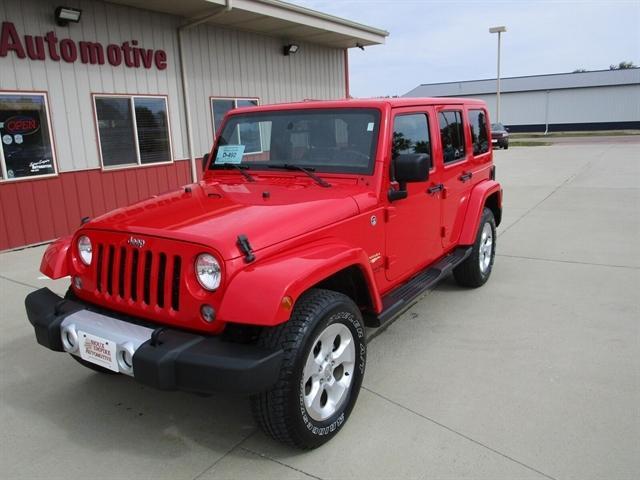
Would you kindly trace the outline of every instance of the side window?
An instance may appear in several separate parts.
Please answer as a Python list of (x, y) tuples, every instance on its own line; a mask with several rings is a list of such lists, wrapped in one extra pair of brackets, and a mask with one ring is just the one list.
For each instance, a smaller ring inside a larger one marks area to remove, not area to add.
[(0, 180), (8, 180), (56, 174), (46, 97), (44, 94), (22, 93), (0, 93)]
[(454, 162), (464, 158), (465, 154), (465, 145), (462, 115), (462, 111), (445, 111), (439, 113), (439, 123), (444, 164)]
[(479, 155), (489, 151), (489, 143), (487, 123), (487, 117), (484, 110), (469, 110), (468, 115), (468, 120), (470, 125), (472, 138), (473, 150), (473, 155)]
[(428, 118), (426, 114), (411, 114), (407, 115), (397, 115), (394, 120), (392, 146), (392, 157), (395, 158), (401, 154), (405, 154), (422, 153), (427, 154), (431, 159), (431, 147)]

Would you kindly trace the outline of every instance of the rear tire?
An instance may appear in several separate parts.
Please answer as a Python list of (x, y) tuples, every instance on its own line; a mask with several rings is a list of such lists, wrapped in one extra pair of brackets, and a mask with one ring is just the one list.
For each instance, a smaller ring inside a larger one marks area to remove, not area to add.
[(493, 213), (489, 208), (484, 208), (476, 238), (471, 253), (468, 258), (453, 270), (454, 277), (457, 283), (462, 286), (475, 288), (484, 285), (488, 279), (491, 273), (494, 261), (496, 244), (496, 227)]
[(339, 432), (348, 418), (357, 400), (366, 365), (366, 349), (364, 325), (359, 309), (349, 297), (337, 292), (321, 289), (313, 289), (300, 296), (289, 320), (283, 324), (263, 330), (258, 341), (260, 345), (272, 348), (283, 348), (284, 354), (279, 380), (270, 390), (253, 396), (250, 401), (254, 418), (264, 432), (275, 440), (303, 449), (312, 449), (324, 444)]

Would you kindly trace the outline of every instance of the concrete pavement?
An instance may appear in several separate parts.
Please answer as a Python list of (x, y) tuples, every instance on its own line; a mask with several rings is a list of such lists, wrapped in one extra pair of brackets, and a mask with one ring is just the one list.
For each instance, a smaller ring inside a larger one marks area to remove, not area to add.
[(481, 290), (463, 290), (449, 280), (424, 297), (369, 345), (369, 360), (362, 393), (350, 420), (334, 441), (312, 452), (298, 452), (270, 441), (255, 428), (245, 398), (222, 394), (207, 398), (187, 394), (158, 392), (141, 386), (127, 378), (100, 375), (80, 367), (70, 359), (37, 346), (21, 302), (30, 290), (46, 285), (63, 294), (67, 283), (42, 279), (37, 269), (44, 246), (0, 255), (0, 316), (4, 331), (0, 337), (0, 474), (4, 478), (113, 478), (196, 479), (257, 478), (271, 479), (337, 478), (635, 479), (640, 477), (640, 299), (640, 163), (638, 142), (517, 148), (496, 152), (497, 175), (505, 187), (505, 215), (499, 230), (498, 252), (492, 278)]

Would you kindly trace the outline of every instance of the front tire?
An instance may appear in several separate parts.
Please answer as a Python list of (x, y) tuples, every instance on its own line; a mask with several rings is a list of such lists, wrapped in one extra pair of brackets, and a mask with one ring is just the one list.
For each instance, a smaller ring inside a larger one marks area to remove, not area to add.
[(265, 329), (260, 336), (258, 344), (271, 348), (283, 348), (284, 356), (279, 380), (272, 388), (251, 398), (251, 404), (254, 417), (264, 432), (276, 440), (303, 449), (315, 448), (329, 441), (344, 425), (356, 402), (363, 379), (366, 362), (366, 347), (363, 323), (359, 309), (349, 297), (337, 292), (321, 289), (314, 289), (303, 294), (297, 302), (289, 321), (276, 327)]
[(488, 279), (491, 273), (495, 257), (496, 239), (496, 228), (495, 219), (492, 211), (488, 208), (484, 208), (475, 242), (468, 258), (453, 270), (454, 277), (457, 283), (462, 286), (475, 288), (484, 285)]

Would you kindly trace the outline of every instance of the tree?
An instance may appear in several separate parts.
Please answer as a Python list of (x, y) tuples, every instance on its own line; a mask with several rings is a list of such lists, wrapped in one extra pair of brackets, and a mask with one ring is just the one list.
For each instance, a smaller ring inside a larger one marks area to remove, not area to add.
[(637, 68), (637, 66), (631, 61), (623, 61), (616, 65), (610, 65), (609, 69), (612, 70), (628, 69)]
[(409, 139), (405, 138), (404, 134), (401, 132), (393, 131), (392, 150), (392, 158), (395, 159), (401, 153), (399, 152), (409, 150), (413, 147), (413, 142)]
[(587, 72), (587, 70), (582, 68), (577, 68), (579, 69), (575, 69), (572, 73), (582, 73)]

